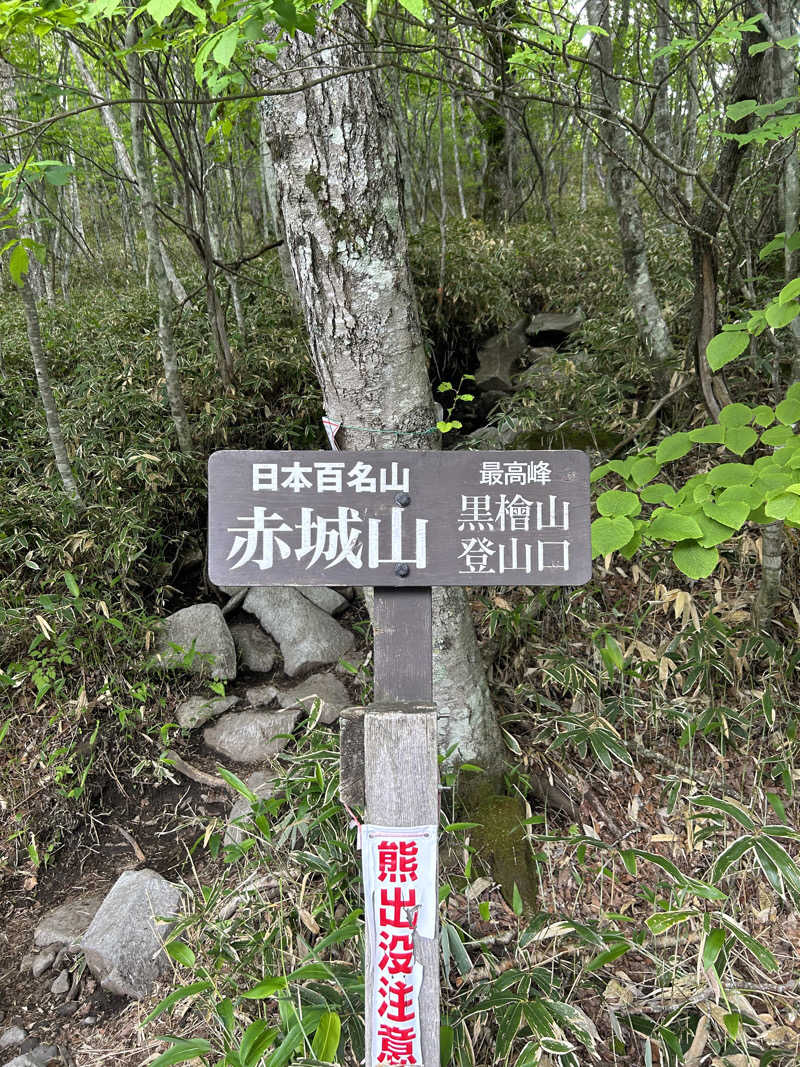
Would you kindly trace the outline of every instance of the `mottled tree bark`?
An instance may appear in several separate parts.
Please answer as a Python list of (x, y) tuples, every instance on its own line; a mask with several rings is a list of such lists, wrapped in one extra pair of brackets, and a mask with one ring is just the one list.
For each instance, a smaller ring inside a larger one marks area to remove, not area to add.
[[(336, 71), (365, 67), (373, 62), (358, 17), (344, 5), (337, 10), (330, 26), (320, 27), (313, 38), (300, 32), (281, 52), (277, 64), (260, 64), (262, 88), (296, 86), (296, 94), (264, 98), (263, 115), (288, 247), (308, 330), (311, 355), (323, 392), (327, 416), (345, 425), (339, 440), (343, 447), (355, 449), (392, 447), (431, 448), (437, 438), (430, 431), (437, 417), (428, 375), (415, 294), (409, 270), (407, 240), (399, 185), (400, 165), (389, 112), (376, 72), (365, 70), (313, 85), (309, 84)], [(496, 774), (502, 766), (504, 746), (488, 690), (464, 589), (438, 591), (434, 603), (435, 701), (442, 711), (440, 743), (445, 751), (455, 746), (450, 763), (475, 762)], [(373, 431), (401, 431), (401, 436)]]

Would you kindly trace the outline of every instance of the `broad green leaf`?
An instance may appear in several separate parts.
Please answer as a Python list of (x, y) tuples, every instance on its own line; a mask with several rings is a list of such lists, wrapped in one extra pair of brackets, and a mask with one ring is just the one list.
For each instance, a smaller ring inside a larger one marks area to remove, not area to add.
[(425, 9), (423, 0), (399, 0), (400, 4), (413, 16), (418, 19), (421, 23), (425, 23)]
[(201, 1039), (184, 1040), (180, 1039), (169, 1039), (174, 1042), (171, 1048), (150, 1062), (149, 1067), (168, 1067), (172, 1065), (189, 1062), (207, 1055), (211, 1052), (211, 1045), (207, 1040)]
[(21, 244), (17, 244), (11, 253), (8, 263), (9, 271), (12, 279), (15, 285), (21, 286), (23, 278), (27, 273), (29, 265), (29, 258), (27, 249)]
[(251, 989), (240, 994), (243, 998), (257, 1000), (273, 996), (277, 993), (287, 988), (287, 979), (282, 976), (266, 977)]
[(719, 505), (726, 505), (731, 502), (742, 502), (748, 505), (751, 509), (761, 504), (764, 499), (764, 490), (756, 484), (754, 485), (735, 485), (724, 489), (715, 500)]
[(727, 427), (736, 426), (744, 426), (748, 424), (752, 418), (753, 414), (753, 410), (747, 405), (740, 403), (731, 403), (721, 409), (719, 417), (719, 423)]
[(773, 447), (779, 447), (785, 444), (793, 438), (794, 434), (790, 425), (778, 425), (770, 428), (764, 431), (761, 436), (761, 443)]
[(709, 931), (704, 941), (702, 953), (702, 964), (704, 969), (707, 969), (714, 965), (723, 947), (726, 936), (725, 931), (720, 928), (716, 927)]
[(792, 300), (800, 294), (800, 278), (795, 278), (784, 286), (780, 292), (778, 298), (779, 303), (783, 304)]
[(161, 25), (166, 18), (173, 12), (180, 2), (180, 0), (149, 0), (145, 8), (148, 14), (152, 17), (154, 21)]
[(621, 942), (611, 948), (599, 953), (587, 962), (585, 966), (586, 972), (592, 972), (600, 969), (604, 966), (615, 961), (630, 950), (634, 946), (625, 942)]
[(734, 330), (724, 331), (711, 339), (706, 350), (706, 358), (713, 371), (717, 371), (743, 353), (748, 347), (750, 340), (750, 335), (746, 330)]
[(341, 1020), (337, 1013), (329, 1011), (322, 1016), (316, 1030), (312, 1043), (312, 1054), (315, 1059), (323, 1063), (334, 1063), (339, 1045), (341, 1033)]
[(631, 476), (636, 484), (640, 486), (652, 480), (659, 471), (660, 467), (656, 460), (650, 457), (643, 457), (634, 461), (631, 466)]
[(693, 442), (700, 443), (723, 444), (725, 435), (725, 428), (717, 424), (702, 427), (689, 431), (689, 437)]
[(714, 486), (726, 487), (734, 485), (749, 485), (754, 481), (756, 474), (754, 466), (732, 462), (721, 464), (709, 471), (706, 477), (708, 482)]
[(756, 109), (759, 101), (751, 99), (747, 100), (737, 101), (726, 108), (727, 117), (733, 121), (737, 122), (753, 113)]
[(646, 530), (646, 536), (652, 539), (675, 542), (698, 538), (702, 537), (702, 530), (694, 519), (678, 512), (665, 509), (658, 509), (654, 514)]
[(694, 517), (703, 531), (703, 535), (699, 542), (702, 548), (708, 548), (714, 547), (729, 540), (733, 532), (731, 528), (725, 525), (721, 524), (710, 518), (702, 512)]
[(742, 455), (758, 441), (758, 432), (748, 426), (727, 426), (725, 432), (725, 445), (727, 449), (737, 455)]
[(221, 67), (226, 68), (228, 67), (235, 51), (239, 37), (239, 28), (237, 23), (234, 23), (224, 30), (213, 50), (212, 55), (214, 59)]
[(248, 1025), (242, 1038), (239, 1050), (239, 1057), (244, 1067), (255, 1067), (260, 1063), (264, 1053), (274, 1042), (279, 1032), (276, 1027), (270, 1027), (264, 1019), (257, 1019)]
[(761, 427), (769, 427), (775, 420), (775, 414), (772, 408), (767, 405), (758, 405), (753, 412), (753, 423)]
[(187, 967), (193, 967), (196, 962), (196, 956), (193, 950), (183, 942), (179, 941), (174, 941), (168, 943), (165, 947), (168, 955), (174, 960), (180, 964)]
[(645, 503), (664, 503), (670, 506), (674, 504), (677, 495), (674, 489), (669, 485), (662, 483), (654, 483), (641, 488), (639, 495), (640, 499)]
[(716, 522), (735, 530), (739, 529), (747, 519), (750, 513), (750, 507), (743, 501), (730, 500), (724, 503), (720, 502), (708, 502), (703, 505), (704, 514)]
[(688, 541), (678, 545), (673, 549), (672, 558), (679, 570), (688, 577), (695, 580), (707, 577), (712, 573), (719, 560), (719, 554), (716, 547), (705, 548), (693, 541)]
[(776, 416), (781, 423), (787, 426), (800, 421), (800, 400), (786, 398), (778, 404), (775, 410)]
[(71, 595), (76, 598), (80, 596), (80, 591), (74, 576), (71, 572), (64, 572), (64, 580)]
[(605, 516), (593, 521), (591, 525), (592, 549), (593, 556), (604, 556), (623, 547), (630, 541), (634, 533), (634, 527), (628, 518), (621, 516), (610, 518)]
[(768, 324), (774, 329), (782, 328), (789, 324), (800, 312), (800, 303), (793, 301), (783, 304), (773, 302), (768, 305), (765, 310), (765, 316)]
[(637, 516), (641, 510), (641, 502), (636, 494), (618, 490), (609, 490), (598, 496), (596, 503), (598, 512), (604, 516)]
[(657, 912), (647, 918), (645, 922), (651, 932), (656, 936), (660, 936), (674, 926), (679, 924), (696, 915), (696, 911), (692, 910), (669, 910), (667, 911)]
[(632, 559), (640, 547), (642, 540), (642, 534), (641, 530), (636, 530), (630, 541), (619, 549), (620, 554), (627, 559)]
[(440, 1067), (449, 1067), (452, 1059), (455, 1032), (452, 1026), (443, 1023), (440, 1028)]
[(797, 497), (793, 494), (785, 493), (782, 493), (766, 501), (764, 508), (765, 514), (772, 519), (777, 520), (782, 520), (787, 518), (797, 505)]
[(785, 242), (785, 231), (775, 237), (760, 249), (759, 254), (759, 259), (762, 260), (773, 254), (783, 250)]
[(666, 463), (682, 457), (690, 451), (693, 443), (688, 433), (684, 432), (680, 432), (671, 435), (663, 439), (659, 444), (656, 450), (655, 457), (656, 462), (660, 464)]

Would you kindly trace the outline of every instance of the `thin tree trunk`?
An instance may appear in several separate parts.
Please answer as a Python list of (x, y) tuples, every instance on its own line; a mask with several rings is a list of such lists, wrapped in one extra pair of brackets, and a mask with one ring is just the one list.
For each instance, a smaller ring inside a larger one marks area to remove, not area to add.
[(38, 312), (33, 292), (26, 277), (21, 288), (21, 294), (25, 317), (28, 340), (46, 421), (48, 434), (57, 469), (67, 496), (82, 508), (83, 503), (70, 464), (61, 428), (59, 416), (50, 380), (48, 367), (42, 344)]
[(188, 454), (194, 450), (189, 421), (183, 398), (177, 356), (172, 327), (172, 293), (161, 253), (161, 245), (153, 179), (144, 141), (144, 103), (145, 91), (140, 57), (133, 49), (140, 35), (132, 17), (128, 24), (125, 41), (128, 51), (126, 59), (131, 95), (135, 99), (131, 104), (131, 139), (136, 183), (140, 194), (142, 213), (148, 247), (149, 262), (155, 284), (158, 306), (158, 334), (168, 400), (181, 451)]
[[(403, 431), (403, 447), (431, 448), (436, 415), (410, 268), (398, 179), (399, 161), (389, 113), (376, 72), (367, 71), (313, 84), (324, 72), (366, 65), (364, 54), (353, 42), (366, 42), (360, 21), (343, 5), (332, 18), (332, 28), (320, 28), (313, 38), (300, 32), (280, 53), (276, 66), (259, 63), (263, 87), (312, 84), (292, 95), (264, 98), (263, 110), (288, 244), (309, 335), (311, 356), (322, 388), (327, 416), (351, 428), (342, 430), (342, 446), (355, 449), (394, 446), (394, 438), (352, 427)], [(433, 699), (443, 710), (440, 741), (445, 752), (455, 745), (450, 764), (474, 761), (497, 776), (502, 766), (504, 745), (489, 694), (464, 589), (452, 589), (438, 596), (434, 616), (434, 646), (438, 651)]]
[(279, 267), (288, 299), (292, 308), (296, 312), (301, 311), (301, 300), (293, 270), (291, 257), (289, 252), (276, 184), (276, 180), (271, 151), (269, 147), (264, 118), (263, 108), (259, 120), (261, 172), (276, 238), (281, 241), (278, 250)]

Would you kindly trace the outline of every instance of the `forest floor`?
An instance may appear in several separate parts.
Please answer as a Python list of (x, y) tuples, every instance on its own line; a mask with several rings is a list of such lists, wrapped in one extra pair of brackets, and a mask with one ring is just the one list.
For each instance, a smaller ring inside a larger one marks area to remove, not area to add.
[[(230, 795), (184, 777), (163, 761), (169, 747), (202, 772), (217, 765), (193, 740), (168, 726), (189, 682), (146, 673), (140, 665), (154, 618), (210, 594), (204, 575), (204, 468), (174, 453), (164, 409), (153, 310), (122, 270), (107, 282), (113, 301), (77, 297), (43, 317), (44, 334), (78, 482), (93, 493), (86, 513), (76, 518), (57, 493), (19, 313), (4, 311), (0, 429), (11, 485), (0, 514), (2, 625), (0, 752), (0, 1029), (17, 1020), (75, 1067), (143, 1067), (165, 1048), (162, 1035), (209, 1039), (219, 1055), (260, 1015), (287, 1037), (286, 999), (241, 997), (267, 975), (286, 980), (299, 1015), (326, 1004), (342, 1023), (342, 1063), (360, 1060), (360, 880), (353, 832), (337, 798), (338, 734), (302, 720), (279, 762), (280, 792), (264, 804), (245, 847), (222, 847)], [(493, 693), (509, 742), (507, 783), (540, 878), (538, 900), (524, 901), (501, 879), (476, 827), (458, 805), (459, 781), (444, 775), (442, 844), (443, 1012), (451, 1061), (461, 1067), (514, 1063), (740, 1067), (800, 1061), (798, 820), (800, 608), (796, 539), (788, 539), (781, 599), (768, 632), (756, 632), (751, 617), (760, 574), (760, 532), (754, 527), (732, 537), (712, 578), (691, 582), (656, 548), (596, 563), (589, 585), (558, 591), (501, 588), (473, 591), (472, 608)], [(470, 225), (448, 236), (448, 299), (438, 312), (439, 250), (422, 239), (413, 248), (436, 381), (475, 369), (460, 356), (525, 310), (583, 308), (588, 318), (579, 338), (561, 354), (558, 373), (497, 405), (494, 425), (519, 420), (519, 447), (564, 447), (582, 440), (598, 462), (605, 434), (638, 446), (706, 419), (691, 392), (651, 422), (644, 418), (657, 391), (637, 346), (605, 214), (570, 221), (572, 239), (553, 257), (551, 235), (530, 226), (501, 241)], [(147, 1002), (110, 997), (82, 972), (74, 1015), (60, 1014), (48, 971), (39, 980), (19, 970), (39, 917), (71, 895), (106, 891), (122, 871), (148, 865), (185, 886), (187, 913), (175, 937), (189, 948)], [(177, 330), (200, 453), (223, 447), (319, 447), (321, 408), (297, 322), (259, 297), (251, 309), (257, 343), (240, 343), (238, 392), (225, 394), (216, 382), (202, 323), (186, 317)], [(680, 258), (667, 238), (655, 261), (677, 336), (687, 320), (690, 299)], [(360, 634), (350, 685), (354, 702), (368, 697), (370, 634), (365, 613), (356, 607), (349, 621)], [(145, 1025), (160, 998), (190, 985), (200, 972), (213, 975), (213, 989), (176, 1000)], [(308, 1063), (312, 1050), (301, 1034), (288, 1056)], [(751, 403), (770, 388), (731, 381)]]

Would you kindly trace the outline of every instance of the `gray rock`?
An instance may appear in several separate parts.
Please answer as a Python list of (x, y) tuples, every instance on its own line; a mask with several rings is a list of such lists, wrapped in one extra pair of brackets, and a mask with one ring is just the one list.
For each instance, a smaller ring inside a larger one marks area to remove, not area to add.
[(215, 678), (228, 680), (236, 677), (236, 654), (232, 637), (219, 607), (214, 604), (198, 604), (181, 610), (164, 619), (158, 633), (156, 662), (161, 666), (174, 669), (181, 668), (200, 674), (210, 674)]
[(56, 957), (57, 953), (55, 948), (47, 948), (40, 952), (34, 957), (31, 968), (31, 971), (34, 978), (38, 978), (48, 970), (52, 965)]
[(21, 1045), (27, 1036), (26, 1031), (20, 1026), (12, 1025), (0, 1033), (0, 1051), (4, 1051), (11, 1048)]
[(281, 751), (287, 745), (287, 738), (279, 735), (290, 734), (299, 715), (299, 708), (283, 711), (257, 711), (231, 712), (225, 715), (213, 726), (204, 731), (204, 742), (214, 751), (232, 760), (242, 763), (259, 763)]
[(57, 1046), (38, 1045), (37, 1047), (16, 1057), (7, 1063), (4, 1067), (44, 1067), (53, 1059), (63, 1062), (59, 1054)]
[(353, 601), (355, 594), (355, 590), (353, 586), (342, 586), (338, 587), (333, 587), (339, 594), (349, 601)]
[(176, 720), (183, 729), (195, 729), (203, 725), (210, 720), (230, 710), (239, 702), (239, 698), (235, 696), (221, 697), (206, 697), (197, 695), (189, 698), (178, 706), (176, 713)]
[[(245, 797), (240, 796), (233, 805), (229, 814), (224, 840), (224, 845), (239, 844), (248, 836), (247, 831), (238, 823), (250, 815), (252, 808), (250, 801)], [(264, 771), (256, 771), (245, 779), (245, 783), (260, 799), (266, 799), (274, 794), (275, 777)]]
[(161, 946), (175, 923), (156, 921), (160, 917), (175, 917), (180, 910), (181, 896), (179, 888), (152, 870), (125, 871), (113, 885), (82, 939), (81, 946), (88, 967), (104, 989), (111, 993), (139, 999), (147, 995), (157, 977), (169, 967), (169, 961)]
[(230, 630), (236, 647), (244, 666), (253, 671), (265, 673), (273, 669), (278, 654), (278, 648), (272, 640), (258, 625), (243, 623), (231, 627)]
[(307, 587), (300, 590), (303, 596), (327, 613), (334, 616), (341, 614), (349, 605), (344, 596), (332, 588), (324, 587)]
[(336, 721), (342, 708), (350, 706), (352, 702), (346, 689), (340, 680), (331, 674), (314, 674), (296, 686), (278, 693), (278, 701), (281, 707), (286, 708), (297, 706), (302, 706), (312, 714), (319, 701), (320, 721), (326, 724), (331, 724)]
[(532, 343), (540, 345), (547, 344), (558, 344), (579, 328), (585, 318), (583, 311), (579, 307), (575, 312), (566, 314), (562, 313), (542, 313), (533, 317), (526, 331)]
[(473, 449), (482, 450), (486, 449), (493, 450), (507, 448), (522, 431), (523, 427), (519, 419), (513, 418), (505, 420), (500, 426), (489, 425), (480, 428), (467, 435), (467, 440)]
[(528, 348), (526, 333), (527, 319), (519, 320), (509, 329), (490, 338), (478, 351), (479, 364), (475, 374), (475, 385), (486, 391), (512, 392), (513, 388), (512, 376), (514, 368)]
[(342, 627), (329, 615), (313, 604), (296, 589), (287, 587), (251, 588), (244, 603), (245, 610), (255, 615), (265, 630), (279, 642), (286, 672), (290, 676), (338, 661), (354, 645), (354, 635)]
[(89, 897), (67, 902), (45, 914), (38, 924), (34, 933), (34, 943), (39, 949), (51, 946), (64, 946), (75, 950), (103, 900), (103, 896), (97, 895)]
[(276, 687), (272, 685), (261, 685), (247, 688), (245, 692), (249, 704), (254, 708), (268, 707), (276, 701), (278, 695), (278, 691)]
[(69, 971), (65, 969), (61, 971), (51, 986), (51, 993), (57, 996), (66, 995), (69, 991), (71, 983)]

